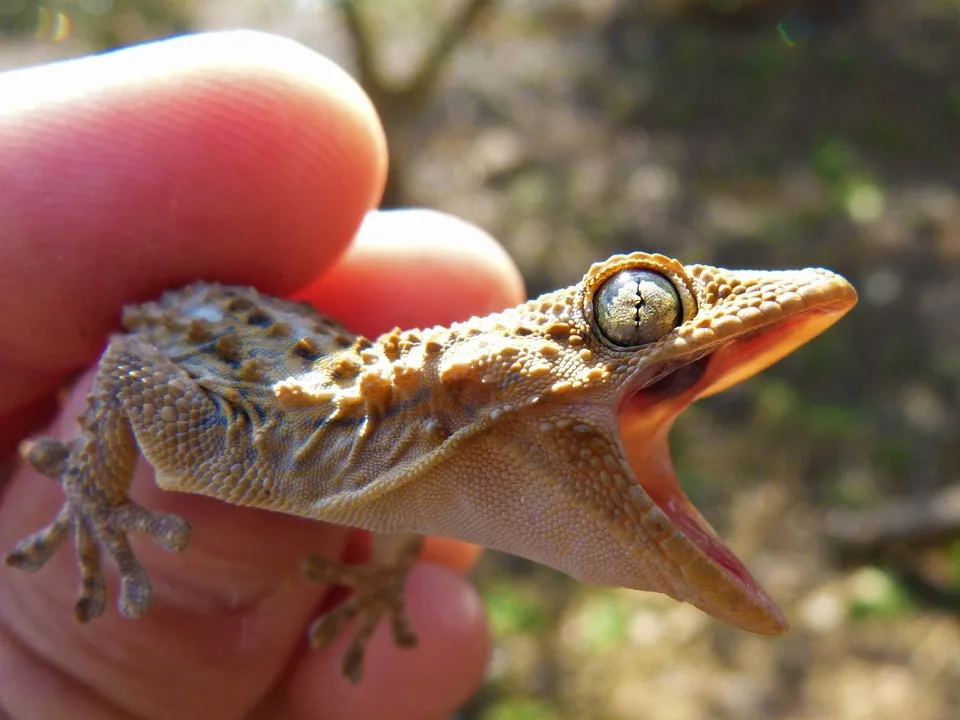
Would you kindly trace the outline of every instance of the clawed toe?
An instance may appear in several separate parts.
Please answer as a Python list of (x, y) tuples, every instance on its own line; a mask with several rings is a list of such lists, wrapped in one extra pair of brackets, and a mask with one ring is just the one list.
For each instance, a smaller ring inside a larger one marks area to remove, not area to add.
[(339, 633), (343, 626), (357, 615), (357, 605), (351, 598), (336, 608), (314, 620), (308, 631), (311, 646), (315, 649), (323, 649), (329, 646)]
[(184, 550), (188, 542), (191, 530), (189, 523), (181, 517), (170, 514), (150, 511), (132, 503), (121, 506), (112, 511), (110, 521), (111, 525), (124, 532), (137, 532), (150, 535), (159, 546), (169, 551), (178, 552)]
[(100, 548), (94, 535), (85, 521), (77, 520), (74, 531), (77, 558), (81, 576), (80, 595), (74, 609), (75, 618), (81, 622), (86, 622), (103, 614), (106, 607), (106, 584), (101, 565)]
[(418, 642), (417, 637), (410, 627), (409, 618), (406, 613), (404, 605), (401, 603), (398, 607), (394, 608), (391, 614), (391, 628), (395, 644), (404, 648), (412, 648), (417, 646)]
[(362, 565), (343, 565), (322, 557), (311, 556), (304, 562), (304, 575), (313, 582), (351, 587), (355, 591), (342, 604), (315, 620), (308, 631), (312, 648), (321, 649), (329, 646), (349, 621), (356, 619), (357, 623), (351, 642), (345, 653), (342, 665), (342, 674), (353, 683), (361, 678), (366, 647), (380, 620), (385, 615), (389, 616), (394, 641), (399, 647), (410, 648), (416, 646), (417, 639), (410, 626), (404, 606), (403, 591), (410, 564), (405, 563), (397, 566), (369, 563)]
[(104, 614), (106, 607), (106, 584), (102, 563), (102, 554), (105, 549), (112, 557), (120, 574), (119, 612), (126, 617), (135, 618), (143, 616), (152, 602), (152, 586), (146, 573), (134, 554), (127, 537), (127, 532), (140, 532), (152, 536), (160, 547), (173, 551), (184, 550), (191, 531), (188, 522), (175, 515), (151, 512), (132, 503), (128, 503), (100, 511), (82, 512), (69, 500), (47, 527), (20, 542), (6, 558), (7, 565), (30, 571), (40, 570), (72, 533), (75, 541), (77, 560), (81, 578), (79, 595), (74, 612), (79, 621), (86, 622)]
[(67, 506), (64, 506), (53, 521), (45, 528), (21, 540), (11, 552), (5, 558), (6, 565), (28, 571), (35, 571), (41, 569), (68, 538), (73, 523), (72, 514)]
[(22, 454), (33, 468), (38, 472), (46, 476), (59, 481), (65, 470), (70, 451), (70, 446), (61, 441), (47, 436), (25, 444)]
[[(361, 679), (366, 648), (368, 643), (385, 611), (383, 608), (363, 608), (356, 593), (342, 605), (314, 621), (309, 630), (311, 646), (315, 649), (324, 649), (337, 637), (345, 624), (356, 617), (358, 622), (349, 645), (344, 655), (340, 671), (349, 681), (356, 683)], [(411, 642), (400, 646), (413, 647), (416, 643), (416, 638), (410, 634), (409, 638)]]

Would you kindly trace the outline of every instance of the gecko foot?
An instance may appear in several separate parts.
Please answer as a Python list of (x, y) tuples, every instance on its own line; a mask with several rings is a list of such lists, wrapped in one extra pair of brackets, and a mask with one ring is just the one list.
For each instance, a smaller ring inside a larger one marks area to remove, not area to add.
[(86, 622), (102, 614), (106, 606), (106, 584), (101, 562), (101, 552), (105, 549), (113, 558), (118, 568), (121, 580), (118, 610), (126, 617), (134, 618), (142, 616), (149, 606), (152, 598), (152, 587), (146, 574), (133, 552), (127, 537), (127, 532), (140, 532), (152, 536), (158, 545), (172, 552), (185, 549), (190, 532), (190, 525), (178, 516), (150, 511), (125, 499), (120, 502), (113, 502), (79, 478), (81, 470), (68, 459), (70, 447), (53, 439), (43, 439), (28, 450), (27, 458), (38, 471), (60, 480), (69, 498), (49, 525), (24, 539), (5, 557), (6, 565), (29, 571), (40, 570), (72, 534), (74, 539), (81, 579), (79, 599), (75, 607), (75, 615), (79, 621)]
[(309, 630), (311, 645), (316, 649), (325, 648), (335, 639), (347, 622), (355, 618), (359, 621), (342, 663), (342, 673), (350, 681), (356, 683), (361, 679), (366, 646), (380, 619), (385, 615), (389, 616), (394, 640), (399, 647), (409, 648), (417, 646), (417, 638), (411, 629), (404, 605), (404, 587), (412, 561), (390, 565), (374, 562), (358, 565), (348, 565), (317, 556), (309, 556), (304, 563), (303, 570), (306, 577), (313, 582), (351, 587), (355, 591), (345, 602), (314, 621)]

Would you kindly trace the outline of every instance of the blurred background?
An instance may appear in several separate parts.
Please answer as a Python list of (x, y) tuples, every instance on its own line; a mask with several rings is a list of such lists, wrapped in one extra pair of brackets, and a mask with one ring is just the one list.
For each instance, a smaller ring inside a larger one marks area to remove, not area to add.
[(796, 0), (339, 0), (0, 0), (0, 68), (12, 68), (197, 30), (252, 26), (293, 37), (341, 62), (362, 82), (381, 111), (391, 144), (392, 171), (385, 205), (425, 205), (460, 214), (502, 240), (523, 271), (531, 295), (577, 281), (591, 262), (634, 249), (662, 252), (688, 262), (767, 268), (823, 265), (842, 272), (859, 288), (862, 303), (833, 330), (756, 379), (690, 409), (671, 437), (677, 469), (690, 496), (786, 611), (794, 628), (782, 639), (757, 638), (722, 626), (694, 609), (650, 594), (588, 587), (523, 560), (488, 553), (475, 573), (491, 612), (496, 645), (486, 684), (457, 718), (491, 720), (871, 719), (954, 720), (960, 717), (960, 112), (960, 0), (867, 1)]

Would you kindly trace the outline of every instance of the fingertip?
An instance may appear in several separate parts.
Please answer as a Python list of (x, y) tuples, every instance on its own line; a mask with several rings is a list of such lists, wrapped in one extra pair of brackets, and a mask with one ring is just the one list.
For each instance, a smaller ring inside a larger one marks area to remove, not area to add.
[(355, 242), (337, 265), (298, 295), (360, 333), (375, 334), (396, 326), (405, 328), (445, 324), (501, 310), (521, 302), (525, 296), (523, 282), (517, 267), (499, 243), (479, 227), (451, 215), (424, 208), (372, 212), (365, 217)]
[(352, 115), (354, 124), (365, 127), (371, 138), (379, 135), (382, 146), (384, 137), (371, 101), (349, 74), (330, 60), (293, 39), (256, 30), (238, 29), (184, 35), (69, 60), (15, 70), (0, 74), (0, 107), (6, 120), (15, 120), (18, 112), (34, 114), (39, 106), (58, 102), (66, 108), (86, 106), (92, 96), (107, 103), (134, 92), (149, 103), (155, 91), (182, 89), (183, 83), (204, 82), (208, 90), (219, 91), (221, 81), (231, 84), (231, 79), (237, 79), (256, 93), (256, 84), (288, 86), (299, 83), (324, 103), (335, 104), (344, 112)]
[[(53, 378), (93, 356), (125, 303), (156, 296), (161, 290), (200, 278), (255, 286), (276, 295), (309, 283), (342, 254), (368, 210), (377, 204), (386, 173), (385, 137), (372, 105), (354, 81), (332, 62), (292, 41), (256, 32), (228, 32), (188, 36), (101, 55), (0, 75), (0, 217), (4, 217), (4, 243), (0, 251), (0, 315), (5, 316), (6, 363), (40, 369)], [(9, 389), (0, 384), (0, 409), (27, 401), (23, 383), (15, 380)]]
[(419, 563), (411, 574), (406, 591), (407, 605), (413, 629), (418, 638), (418, 647), (404, 650), (395, 646), (387, 623), (381, 622), (368, 647), (363, 676), (359, 683), (352, 685), (340, 675), (340, 664), (346, 647), (350, 640), (350, 627), (326, 650), (307, 653), (262, 716), (275, 718), (281, 707), (283, 718), (310, 718), (333, 716), (346, 720), (387, 717), (396, 720), (446, 717), (469, 698), (481, 681), (489, 653), (489, 634), (483, 604), (476, 591), (462, 576), (437, 566)]
[(429, 536), (425, 538), (425, 542), (420, 556), (422, 560), (443, 566), (457, 572), (465, 573), (470, 571), (483, 551), (482, 547), (474, 544), (443, 538)]

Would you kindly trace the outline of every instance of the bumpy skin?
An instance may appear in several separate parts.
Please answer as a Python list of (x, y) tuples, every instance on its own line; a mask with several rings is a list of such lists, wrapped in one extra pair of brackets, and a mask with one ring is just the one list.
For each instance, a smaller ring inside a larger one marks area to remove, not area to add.
[(123, 320), (127, 333), (112, 338), (102, 357), (78, 438), (68, 444), (43, 438), (27, 454), (34, 467), (61, 482), (68, 500), (50, 526), (21, 542), (6, 562), (30, 570), (42, 566), (65, 540), (74, 537), (82, 581), (77, 617), (86, 621), (104, 612), (107, 600), (100, 554), (107, 551), (121, 571), (121, 613), (138, 618), (150, 606), (151, 585), (128, 544), (127, 532), (145, 532), (171, 551), (185, 549), (190, 529), (186, 520), (137, 507), (127, 497), (138, 451), (154, 466), (159, 487), (371, 530), (377, 533), (370, 565), (347, 568), (315, 556), (304, 563), (308, 578), (355, 587), (351, 600), (312, 626), (313, 644), (326, 645), (350, 617), (361, 620), (343, 667), (348, 678), (360, 678), (364, 644), (382, 615), (389, 615), (398, 644), (415, 644), (403, 610), (402, 587), (424, 533), (448, 536), (529, 557), (591, 582), (662, 592), (749, 631), (777, 634), (786, 628), (784, 617), (684, 497), (671, 470), (665, 437), (675, 416), (695, 398), (716, 392), (760, 370), (821, 332), (856, 303), (855, 291), (843, 278), (821, 269), (778, 272), (728, 271), (635, 252), (594, 265), (580, 283), (501, 313), (442, 328), (390, 332), (373, 341), (355, 336), (307, 306), (263, 296), (252, 289), (199, 283), (165, 295), (157, 302), (127, 308)]

